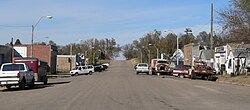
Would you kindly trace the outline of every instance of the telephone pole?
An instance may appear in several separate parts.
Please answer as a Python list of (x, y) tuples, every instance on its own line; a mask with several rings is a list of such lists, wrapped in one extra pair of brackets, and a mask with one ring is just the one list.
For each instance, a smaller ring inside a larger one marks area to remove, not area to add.
[(210, 45), (211, 47), (209, 48), (213, 49), (213, 3), (211, 3), (211, 26), (210, 39)]

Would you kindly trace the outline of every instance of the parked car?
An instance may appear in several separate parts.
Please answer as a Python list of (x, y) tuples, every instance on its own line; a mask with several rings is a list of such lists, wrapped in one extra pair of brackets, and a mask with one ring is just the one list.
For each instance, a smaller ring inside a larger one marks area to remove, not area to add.
[(109, 67), (106, 65), (102, 64), (103, 68), (103, 70), (105, 70)]
[(135, 66), (137, 76), (139, 73), (146, 73), (148, 76), (149, 72), (149, 67), (147, 63), (140, 63)]
[(27, 64), (23, 63), (5, 63), (3, 64), (2, 64), (0, 72), (0, 86), (4, 86), (8, 88), (8, 89), (12, 87), (13, 86), (19, 86), (20, 89), (24, 89), (26, 85), (27, 86), (34, 87), (34, 84), (35, 80), (33, 71), (31, 70)]
[(94, 71), (96, 72), (99, 71), (97, 72), (102, 72), (104, 69), (105, 68), (101, 65), (98, 65), (94, 66)]
[(74, 68), (74, 69), (70, 71), (70, 75), (72, 76), (85, 74), (86, 75), (92, 75), (92, 74), (94, 71), (94, 66), (92, 65), (88, 65), (84, 66), (78, 66)]
[(188, 77), (188, 70), (192, 67), (189, 65), (179, 65), (173, 69), (172, 75), (175, 76), (182, 78)]

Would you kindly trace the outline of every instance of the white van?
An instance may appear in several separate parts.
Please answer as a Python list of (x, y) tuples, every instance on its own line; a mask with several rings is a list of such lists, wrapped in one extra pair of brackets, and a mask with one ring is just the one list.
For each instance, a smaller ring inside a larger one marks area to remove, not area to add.
[(82, 75), (83, 74), (88, 75), (92, 75), (92, 74), (94, 71), (94, 66), (92, 65), (88, 65), (84, 66), (78, 66), (71, 70), (70, 73), (71, 76), (78, 75)]

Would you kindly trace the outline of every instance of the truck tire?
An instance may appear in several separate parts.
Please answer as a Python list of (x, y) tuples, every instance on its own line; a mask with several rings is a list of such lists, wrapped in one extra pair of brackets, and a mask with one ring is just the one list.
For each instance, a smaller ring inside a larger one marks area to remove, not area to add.
[(192, 71), (191, 75), (191, 79), (196, 79), (196, 73)]
[(179, 78), (184, 78), (184, 74), (179, 74)]
[(24, 79), (20, 82), (19, 83), (19, 89), (23, 90), (24, 88), (25, 90), (25, 86), (26, 84), (25, 79)]
[(44, 85), (47, 85), (48, 83), (48, 78), (46, 76), (42, 79), (45, 79), (43, 81)]
[(75, 75), (76, 76), (80, 75), (76, 72)]
[(157, 76), (160, 76), (161, 74), (162, 73), (157, 73)]
[(35, 83), (35, 79), (33, 78), (31, 83), (30, 86), (29, 84), (30, 88), (34, 88)]
[(11, 88), (11, 85), (6, 85), (6, 88), (9, 89)]
[(155, 74), (153, 70), (151, 70), (151, 75), (155, 75)]

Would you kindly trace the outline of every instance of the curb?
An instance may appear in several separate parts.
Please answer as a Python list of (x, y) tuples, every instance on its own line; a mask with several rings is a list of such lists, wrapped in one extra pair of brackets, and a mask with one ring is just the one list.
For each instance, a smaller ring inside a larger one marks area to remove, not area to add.
[(71, 75), (47, 75), (48, 78), (58, 78), (58, 77), (62, 78), (71, 77)]

